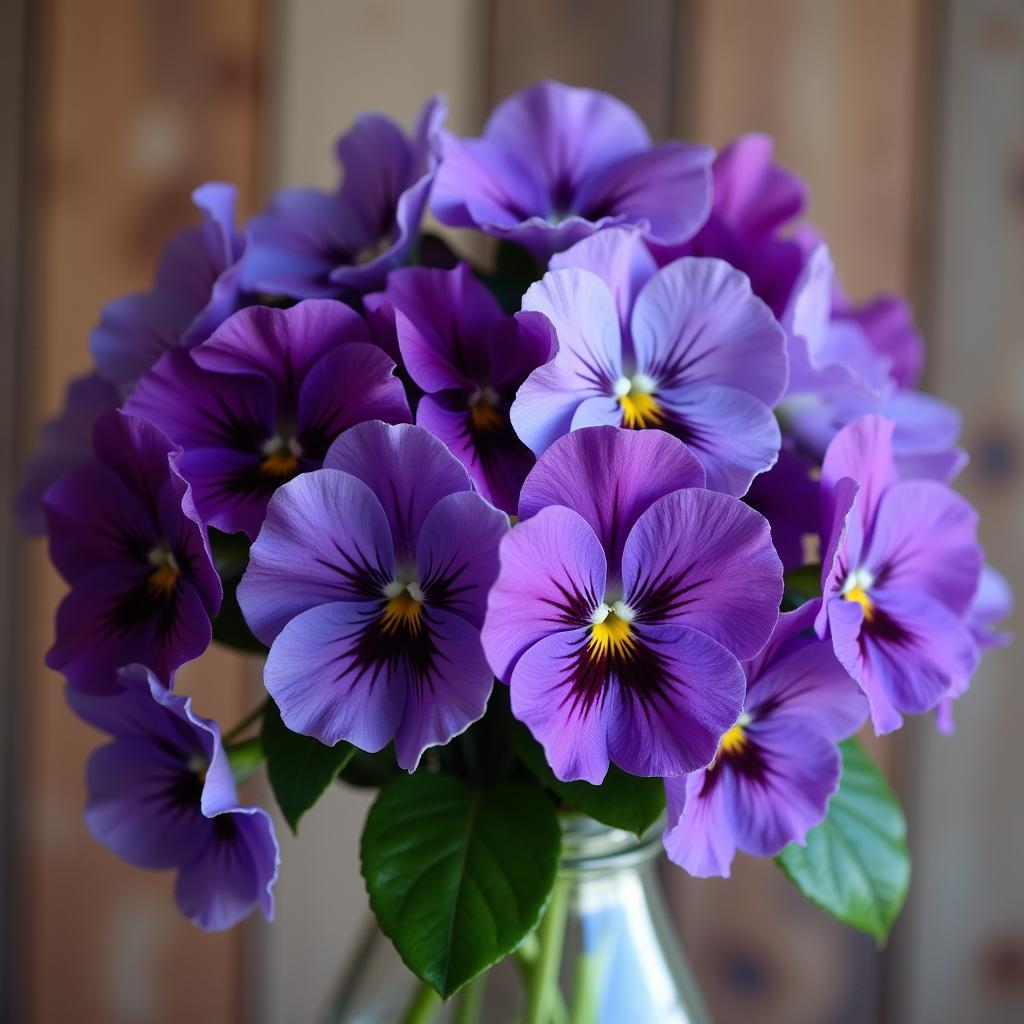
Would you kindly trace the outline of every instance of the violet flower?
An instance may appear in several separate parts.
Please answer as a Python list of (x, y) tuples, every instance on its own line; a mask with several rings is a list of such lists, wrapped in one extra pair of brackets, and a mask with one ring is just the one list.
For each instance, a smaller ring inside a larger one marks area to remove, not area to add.
[(94, 433), (94, 459), (67, 472), (44, 495), (51, 560), (72, 588), (57, 610), (56, 640), (46, 657), (47, 666), (63, 672), (74, 689), (95, 690), (109, 686), (114, 670), (128, 663), (143, 662), (167, 682), (176, 668), (203, 653), (211, 641), (211, 620), (219, 609), (222, 593), (205, 532), (189, 488), (178, 467), (179, 450), (150, 422), (111, 410), (98, 418)]
[(246, 304), (241, 282), (243, 259), (246, 254), (246, 238), (234, 228), (236, 188), (226, 183), (208, 183), (193, 191), (193, 201), (203, 214), (202, 225), (180, 231), (164, 248), (152, 290), (122, 297), (104, 305), (100, 322), (90, 335), (90, 346), (99, 372), (124, 394), (166, 350), (180, 345), (188, 348), (205, 340), (228, 316)]
[(141, 868), (178, 871), (173, 895), (182, 914), (206, 931), (229, 929), (258, 907), (267, 920), (272, 920), (274, 907), (272, 889), (278, 874), (279, 852), (272, 821), (263, 808), (239, 805), (232, 773), (216, 723), (194, 714), (190, 699), (175, 695), (143, 665), (133, 664), (120, 670), (110, 691), (101, 695), (68, 691), (68, 701), (79, 717), (112, 736), (112, 741), (93, 752), (87, 767), (88, 799), (84, 818), (94, 838), (127, 861)]
[(116, 408), (119, 401), (117, 389), (96, 373), (73, 379), (66, 390), (63, 407), (59, 415), (41, 425), (37, 449), (26, 463), (14, 502), (15, 518), (22, 532), (29, 535), (41, 535), (46, 533), (46, 522), (42, 499), (45, 492), (57, 479), (69, 470), (91, 460), (93, 426), (101, 413)]
[(498, 573), (498, 542), (508, 527), (508, 519), (473, 491), (468, 473), (441, 442), (419, 427), (369, 422), (350, 429), (331, 446), (322, 468), (283, 485), (270, 501), (266, 521), (251, 550), (249, 566), (238, 590), (238, 600), (253, 634), (271, 646), (263, 678), (288, 728), (331, 745), (343, 740), (374, 753), (394, 739), (398, 764), (413, 771), (426, 747), (445, 743), (482, 715), (494, 681), (479, 639), (486, 593)]
[(844, 668), (837, 661), (831, 645), (809, 634), (821, 603), (816, 600), (781, 616), (771, 639), (761, 654), (744, 665), (748, 685), (743, 712), (722, 739), (714, 761), (706, 769), (665, 781), (669, 820), (663, 839), (669, 858), (694, 876), (728, 876), (737, 849), (754, 856), (775, 856), (790, 842), (804, 843), (807, 832), (823, 820), (841, 775), (841, 759), (837, 744), (861, 727), (868, 707)]
[(690, 238), (705, 221), (711, 205), (711, 163), (715, 154), (709, 147), (673, 142), (652, 145), (647, 129), (633, 110), (612, 95), (542, 80), (504, 100), (489, 117), (481, 139), (459, 139), (446, 132), (443, 137), (443, 153), (432, 198), (432, 210), (439, 220), (452, 226), (472, 228), (519, 243), (543, 260), (608, 226), (629, 224), (666, 243), (681, 243)]
[(976, 514), (966, 500), (935, 480), (900, 480), (893, 452), (894, 423), (880, 416), (863, 416), (839, 432), (826, 453), (822, 473), (822, 578), (823, 604), (815, 625), (820, 636), (830, 633), (837, 656), (867, 696), (876, 733), (888, 733), (902, 725), (904, 715), (933, 709), (942, 699), (962, 692), (978, 661), (977, 646), (964, 619), (978, 586), (983, 558), (976, 537)]
[(179, 468), (192, 485), (198, 509), (207, 523), (225, 532), (243, 531), (252, 539), (260, 530), (267, 502), (276, 488), (299, 473), (319, 467), (333, 438), (353, 424), (376, 418), (394, 422), (408, 421), (410, 414), (401, 382), (394, 376), (394, 362), (373, 342), (365, 321), (345, 304), (328, 300), (308, 300), (286, 310), (252, 306), (227, 320), (207, 341), (190, 352), (178, 348), (167, 353), (141, 381), (124, 406), (126, 411), (148, 418), (184, 448)]
[(265, 212), (252, 218), (249, 225), (253, 240), (253, 249), (246, 263), (245, 282), (253, 290), (302, 298), (329, 297), (370, 291), (384, 286), (388, 271), (406, 262), (417, 235), (433, 179), (438, 135), (446, 112), (443, 100), (437, 96), (424, 104), (410, 138), (392, 119), (376, 113), (363, 113), (336, 145), (337, 157), (343, 168), (343, 181), (333, 193), (307, 188), (288, 188), (278, 192)]
[(685, 445), (662, 431), (636, 433), (607, 426), (575, 431), (549, 447), (525, 481), (520, 504), (521, 521), (501, 543), (501, 572), (490, 592), (482, 637), (487, 656), (498, 678), (510, 684), (512, 710), (540, 742), (558, 779), (601, 783), (611, 762), (635, 775), (668, 776), (703, 768), (713, 759), (719, 741), (741, 712), (745, 686), (739, 658), (752, 658), (766, 642), (776, 622), (782, 590), (781, 568), (764, 518), (733, 497), (703, 489), (704, 469)]
[(553, 324), (559, 347), (551, 360), (528, 376), (512, 407), (511, 418), (518, 435), (538, 455), (568, 431), (599, 424), (667, 430), (686, 442), (705, 467), (708, 487), (734, 495), (744, 495), (754, 476), (772, 467), (778, 455), (781, 434), (771, 410), (786, 388), (786, 337), (768, 307), (751, 292), (748, 278), (718, 259), (684, 258), (658, 270), (639, 235), (625, 229), (608, 229), (552, 259), (551, 270), (525, 293), (522, 309), (541, 313)]
[(522, 484), (536, 458), (516, 435), (508, 416), (515, 393), (529, 373), (549, 357), (552, 339), (546, 320), (533, 313), (505, 316), (488, 289), (474, 277), (467, 263), (451, 271), (416, 268), (395, 271), (389, 277), (386, 295), (395, 310), (395, 325), (403, 363), (412, 380), (425, 392), (417, 407), (416, 422), (442, 440), (466, 468), (481, 494), (503, 511), (515, 513)]

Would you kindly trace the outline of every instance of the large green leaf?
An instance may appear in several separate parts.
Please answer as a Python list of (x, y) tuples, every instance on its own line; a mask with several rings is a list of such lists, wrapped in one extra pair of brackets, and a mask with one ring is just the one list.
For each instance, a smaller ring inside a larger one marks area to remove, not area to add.
[(373, 910), (384, 933), (390, 937), (408, 968), (446, 998), (515, 948), (536, 926), (554, 884), (562, 836), (555, 808), (539, 786), (524, 782), (505, 782), (492, 787), (473, 787), (452, 775), (420, 773), (398, 776), (381, 791), (367, 818), (361, 845), (362, 870)]
[(556, 778), (548, 765), (542, 747), (534, 740), (525, 726), (518, 723), (513, 734), (517, 754), (532, 774), (569, 806), (604, 824), (641, 835), (659, 816), (666, 807), (663, 780), (633, 776), (611, 765), (602, 785), (596, 786), (583, 781), (563, 782)]
[(788, 845), (776, 859), (784, 871), (811, 901), (853, 927), (871, 933), (880, 944), (884, 942), (905, 900), (910, 878), (910, 857), (906, 842), (906, 823), (901, 808), (876, 764), (855, 739), (842, 743), (843, 769), (839, 790), (832, 797), (826, 819), (808, 834), (806, 846)]
[(313, 738), (298, 734), (288, 729), (282, 721), (276, 704), (268, 700), (263, 722), (261, 739), (271, 786), (281, 811), (293, 832), (297, 832), (300, 819), (313, 806), (355, 753), (355, 747), (342, 741), (331, 748)]

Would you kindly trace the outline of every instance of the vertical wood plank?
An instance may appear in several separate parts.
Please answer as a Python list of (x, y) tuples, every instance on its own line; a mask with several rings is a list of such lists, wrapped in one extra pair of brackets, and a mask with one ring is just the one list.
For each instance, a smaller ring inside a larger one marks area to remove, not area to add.
[[(35, 240), (29, 304), (32, 408), (51, 416), (68, 377), (86, 368), (87, 337), (103, 300), (147, 284), (161, 243), (176, 229), (196, 219), (188, 197), (195, 184), (216, 177), (240, 183), (243, 207), (251, 206), (257, 178), (261, 20), (259, 0), (95, 0), (50, 0), (41, 6), (40, 101), (32, 116), (38, 126), (32, 232)], [(172, 902), (172, 875), (143, 872), (125, 865), (89, 838), (81, 818), (84, 763), (99, 736), (74, 718), (63, 703), (60, 679), (42, 667), (43, 654), (51, 641), (53, 612), (65, 589), (48, 565), (41, 543), (28, 550), (26, 673), (19, 681), (29, 706), (25, 854), (28, 873), (23, 938), (29, 1019), (39, 1021), (154, 1022), (193, 1019), (235, 1020), (240, 1016), (242, 934), (205, 935), (179, 917)], [(214, 653), (179, 677), (182, 690), (196, 694), (199, 711), (230, 721), (242, 707), (246, 667), (243, 659)]]
[[(764, 131), (776, 138), (778, 159), (805, 177), (811, 186), (811, 219), (828, 240), (844, 285), (858, 298), (879, 290), (906, 291), (912, 282), (921, 149), (923, 7), (920, 0), (772, 0), (695, 0), (680, 5), (680, 52), (685, 70), (678, 80), (676, 132), (718, 145), (746, 131)], [(885, 964), (868, 939), (842, 927), (808, 905), (771, 862), (739, 857), (729, 884), (698, 882), (673, 871), (666, 875), (690, 953), (716, 1022), (756, 1020), (814, 1024), (821, 1021), (874, 1021), (879, 1019)], [(896, 749), (890, 741), (879, 750), (891, 764)]]
[[(953, 0), (946, 4), (941, 66), (935, 78), (939, 103), (938, 202), (932, 218), (937, 227), (932, 348), (933, 387), (964, 410), (967, 447), (974, 459), (959, 484), (981, 514), (980, 534), (990, 558), (1009, 578), (1021, 603), (1024, 592), (1024, 554), (1019, 526), (1024, 520), (1024, 337), (1024, 120), (1024, 4), (1018, 0)], [(900, 947), (899, 976), (905, 980), (893, 1009), (893, 1020), (1006, 1022), (1024, 1020), (1024, 816), (1021, 812), (1020, 722), (1024, 721), (1024, 697), (1017, 654), (1011, 649), (989, 653), (966, 696), (956, 703), (957, 734), (940, 738), (924, 721), (916, 731), (912, 833), (916, 872)], [(1019, 639), (1024, 629), (1019, 609), (1012, 624)]]
[[(426, 97), (441, 91), (449, 98), (449, 126), (460, 133), (477, 129), (487, 94), (481, 85), (486, 49), (482, 4), (472, 0), (433, 0), (429, 3), (410, 3), (405, 0), (279, 0), (273, 5), (271, 107), (273, 114), (268, 144), (273, 186), (303, 184), (334, 187), (338, 174), (333, 147), (336, 139), (362, 110), (379, 110), (409, 125)], [(282, 842), (282, 867), (277, 889), (277, 915), (273, 926), (260, 928), (259, 964), (250, 1019), (271, 1023), (316, 1020), (341, 967), (346, 963), (370, 911), (358, 865), (358, 841), (373, 793), (338, 787), (332, 789), (303, 821), (301, 837), (294, 838), (278, 818), (278, 834)]]

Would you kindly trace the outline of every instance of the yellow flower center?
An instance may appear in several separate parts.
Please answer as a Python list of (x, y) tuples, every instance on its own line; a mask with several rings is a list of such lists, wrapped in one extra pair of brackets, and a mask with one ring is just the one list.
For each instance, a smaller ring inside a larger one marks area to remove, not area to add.
[(720, 746), (721, 753), (728, 755), (732, 755), (740, 752), (745, 746), (747, 741), (745, 727), (738, 723), (726, 732), (722, 738)]
[(621, 601), (616, 601), (612, 606), (602, 603), (592, 615), (588, 649), (593, 658), (625, 656), (634, 648), (636, 641), (631, 624), (634, 613)]
[(471, 423), (474, 430), (480, 432), (494, 432), (502, 428), (505, 419), (497, 408), (498, 396), (491, 388), (483, 388), (475, 395), (471, 401), (469, 410)]
[(178, 564), (173, 553), (166, 544), (161, 543), (149, 552), (147, 557), (150, 564), (154, 567), (147, 580), (147, 590), (152, 597), (160, 599), (167, 599), (173, 594), (180, 571)]
[(302, 448), (296, 439), (292, 438), (286, 441), (279, 436), (274, 436), (264, 443), (262, 450), (265, 457), (260, 463), (258, 468), (261, 475), (276, 480), (285, 481), (296, 475), (300, 468), (300, 460), (302, 453)]
[(381, 630), (390, 636), (402, 631), (414, 636), (418, 634), (421, 628), (421, 616), (423, 604), (423, 596), (417, 583), (403, 584), (397, 581), (385, 588), (386, 604), (380, 622)]
[(654, 395), (656, 388), (656, 382), (645, 374), (637, 374), (630, 378), (623, 377), (615, 382), (613, 390), (622, 410), (623, 426), (628, 429), (642, 429), (659, 426), (663, 421), (664, 417), (660, 406)]
[(874, 615), (874, 605), (869, 595), (870, 589), (874, 582), (874, 577), (867, 569), (857, 569), (848, 576), (844, 583), (840, 593), (843, 599), (857, 603), (863, 608), (865, 621), (871, 621)]

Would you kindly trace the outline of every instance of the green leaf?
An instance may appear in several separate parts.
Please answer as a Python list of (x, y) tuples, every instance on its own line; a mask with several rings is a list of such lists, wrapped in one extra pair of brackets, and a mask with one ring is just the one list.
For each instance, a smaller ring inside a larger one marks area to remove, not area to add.
[(341, 781), (358, 788), (380, 788), (401, 772), (396, 762), (393, 743), (375, 753), (369, 753), (355, 748), (352, 758), (342, 769), (339, 775)]
[(208, 532), (215, 566), (221, 578), (224, 594), (220, 611), (213, 623), (213, 639), (226, 646), (246, 652), (266, 654), (268, 648), (254, 636), (247, 625), (237, 600), (237, 587), (248, 564), (250, 542), (244, 534), (226, 534), (211, 528)]
[(811, 564), (792, 569), (784, 574), (784, 583), (783, 610), (798, 608), (807, 601), (820, 596), (822, 592), (821, 587), (821, 578), (822, 566), (818, 564)]
[(554, 885), (562, 836), (556, 810), (539, 786), (525, 782), (505, 782), (492, 787), (472, 787), (454, 776), (422, 773), (399, 776), (381, 791), (367, 818), (361, 845), (362, 870), (373, 910), (384, 933), (390, 937), (408, 968), (445, 998), (512, 951), (536, 927)]
[(873, 935), (878, 943), (883, 944), (907, 896), (911, 866), (906, 840), (906, 823), (901, 808), (876, 764), (855, 739), (842, 743), (843, 769), (839, 790), (832, 797), (826, 819), (808, 834), (806, 846), (788, 845), (777, 858), (779, 865), (806, 897), (844, 922)]
[(548, 764), (542, 748), (522, 724), (518, 722), (514, 732), (514, 742), (517, 754), (532, 774), (569, 806), (609, 826), (641, 835), (655, 822), (665, 808), (664, 783), (659, 779), (634, 777), (612, 765), (600, 787), (583, 781), (563, 782), (555, 777)]
[(276, 704), (270, 701), (264, 715), (261, 739), (271, 786), (281, 811), (293, 832), (297, 832), (300, 819), (318, 800), (341, 770), (353, 756), (356, 748), (344, 741), (330, 748), (314, 738), (298, 734), (288, 729), (282, 721)]

